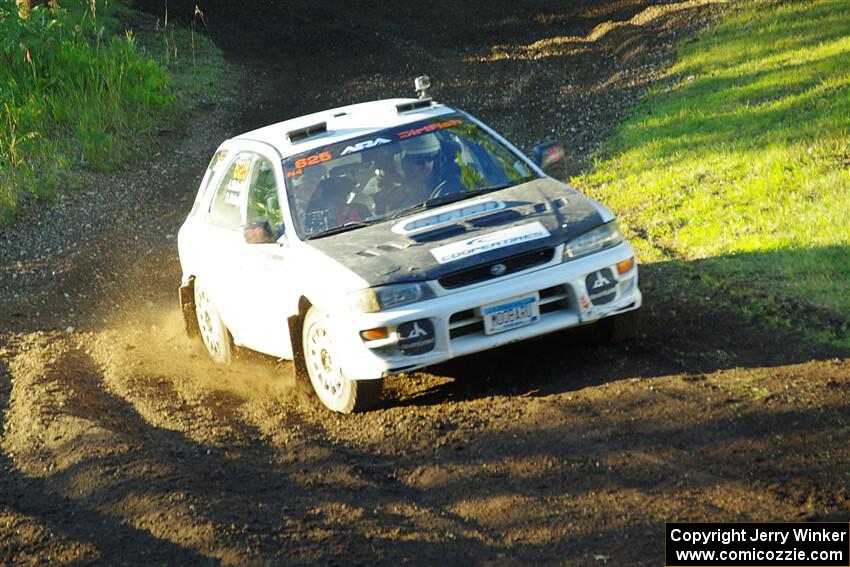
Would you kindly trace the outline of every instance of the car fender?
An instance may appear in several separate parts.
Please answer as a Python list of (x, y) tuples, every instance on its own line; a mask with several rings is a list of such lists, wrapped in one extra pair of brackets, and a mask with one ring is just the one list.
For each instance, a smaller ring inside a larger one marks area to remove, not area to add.
[(293, 250), (293, 267), (298, 274), (297, 281), (293, 287), (294, 293), (290, 305), (292, 314), (289, 323), (294, 359), (298, 359), (301, 352), (301, 324), (308, 308), (313, 305), (328, 317), (330, 330), (334, 336), (334, 342), (340, 346), (339, 355), (345, 359), (350, 351), (348, 347), (356, 333), (353, 323), (354, 314), (348, 305), (348, 293), (368, 287), (368, 282), (329, 256), (312, 247), (307, 243), (299, 243)]

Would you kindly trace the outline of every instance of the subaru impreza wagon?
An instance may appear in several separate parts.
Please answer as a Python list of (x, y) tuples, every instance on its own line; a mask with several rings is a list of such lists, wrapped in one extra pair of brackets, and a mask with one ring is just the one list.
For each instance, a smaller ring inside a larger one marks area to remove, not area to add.
[(545, 172), (564, 153), (555, 142), (540, 144), (529, 159), (487, 125), (459, 109), (422, 97), (376, 101), (337, 108), (264, 127), (224, 141), (214, 154), (177, 240), (183, 277), (179, 295), (188, 333), (199, 336), (215, 362), (229, 363), (236, 345), (293, 361), (297, 371), (308, 377), (320, 401), (330, 409), (345, 413), (373, 407), (380, 399), (384, 377), (568, 328), (591, 325), (610, 340), (633, 334), (642, 299), (635, 256), (610, 210)]

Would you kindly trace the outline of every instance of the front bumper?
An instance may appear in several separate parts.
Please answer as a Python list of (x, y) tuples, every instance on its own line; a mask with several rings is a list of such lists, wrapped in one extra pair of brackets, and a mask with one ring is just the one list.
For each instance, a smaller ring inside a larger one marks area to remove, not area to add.
[[(377, 313), (352, 314), (347, 318), (338, 318), (336, 339), (346, 375), (353, 379), (374, 379), (439, 363), (443, 361), (596, 321), (602, 318), (637, 309), (642, 305), (642, 296), (638, 286), (638, 265), (619, 275), (615, 265), (634, 256), (632, 248), (626, 241), (616, 247), (567, 262), (561, 262), (562, 246), (556, 252), (553, 261), (533, 269), (452, 291), (440, 290), (435, 298), (407, 306)], [(481, 307), (535, 292), (539, 294), (540, 318), (532, 324), (494, 334), (485, 334)], [(411, 356), (401, 353), (391, 335), (390, 340), (366, 342), (360, 337), (360, 331), (387, 326), (392, 333), (402, 323), (428, 319), (433, 325), (436, 341), (433, 349), (426, 353)], [(614, 276), (616, 293), (613, 299), (603, 304), (594, 305), (592, 291), (587, 289), (587, 276), (606, 269)]]

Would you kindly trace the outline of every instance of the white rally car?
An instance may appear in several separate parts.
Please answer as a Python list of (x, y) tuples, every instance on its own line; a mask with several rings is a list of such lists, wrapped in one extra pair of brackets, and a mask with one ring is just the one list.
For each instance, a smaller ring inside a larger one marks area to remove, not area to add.
[(293, 361), (297, 371), (308, 376), (322, 404), (343, 414), (372, 407), (379, 400), (384, 377), (567, 328), (592, 324), (597, 332), (613, 340), (633, 333), (642, 300), (633, 250), (623, 237), (610, 210), (543, 172), (548, 163), (563, 154), (555, 143), (539, 145), (530, 160), (497, 133), (467, 113), (422, 97), (355, 104), (281, 122), (224, 141), (212, 158), (178, 240), (182, 277), (180, 300), (189, 335), (200, 335), (213, 360), (224, 364), (232, 358), (234, 344)]

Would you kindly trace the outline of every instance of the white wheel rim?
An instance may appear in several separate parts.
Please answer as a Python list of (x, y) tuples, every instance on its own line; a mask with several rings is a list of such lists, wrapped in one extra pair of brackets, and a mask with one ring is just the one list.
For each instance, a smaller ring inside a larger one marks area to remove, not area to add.
[(311, 380), (317, 393), (323, 398), (331, 400), (338, 400), (342, 395), (344, 379), (335, 359), (333, 352), (332, 343), (326, 329), (320, 323), (313, 323), (308, 330), (307, 334), (305, 358)]
[(196, 311), (200, 332), (204, 343), (213, 358), (217, 359), (222, 355), (224, 342), (223, 329), (218, 314), (204, 290), (199, 290), (196, 296)]

